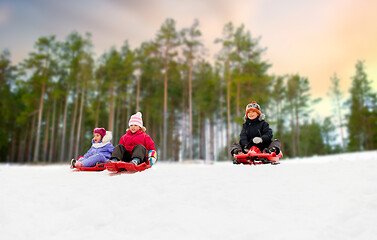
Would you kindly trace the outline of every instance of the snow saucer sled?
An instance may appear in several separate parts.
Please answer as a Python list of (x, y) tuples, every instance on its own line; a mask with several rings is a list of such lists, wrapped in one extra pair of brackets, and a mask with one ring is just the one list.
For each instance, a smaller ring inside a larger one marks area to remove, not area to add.
[(103, 163), (101, 164), (97, 164), (96, 166), (92, 167), (72, 167), (70, 168), (76, 171), (102, 171), (106, 169), (105, 165), (107, 164)]
[(120, 161), (118, 162), (114, 162), (106, 163), (105, 166), (108, 171), (115, 172), (122, 172), (126, 171), (130, 173), (132, 173), (147, 170), (145, 169), (151, 168), (151, 164), (149, 160), (145, 162), (138, 165), (135, 165), (132, 163)]
[(241, 153), (234, 155), (234, 156), (238, 163), (240, 163), (246, 165), (270, 164), (274, 165), (279, 164), (279, 159), (283, 157), (281, 150), (279, 154), (274, 153), (276, 152), (268, 153), (262, 153), (257, 147), (253, 146), (246, 154), (242, 153)]

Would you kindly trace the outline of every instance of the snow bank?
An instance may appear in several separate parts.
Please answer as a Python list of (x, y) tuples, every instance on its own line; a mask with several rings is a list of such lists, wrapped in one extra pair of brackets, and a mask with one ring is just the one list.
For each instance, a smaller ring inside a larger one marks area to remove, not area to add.
[(337, 155), (299, 160), (295, 159), (283, 161), (280, 165), (246, 166), (227, 163), (205, 164), (168, 164), (158, 163), (153, 168), (140, 173), (113, 175), (106, 171), (100, 172), (72, 172), (68, 165), (40, 166), (22, 166), (0, 165), (0, 236), (1, 240), (28, 239), (196, 239), (371, 239), (377, 235), (375, 224), (377, 220), (377, 151)]

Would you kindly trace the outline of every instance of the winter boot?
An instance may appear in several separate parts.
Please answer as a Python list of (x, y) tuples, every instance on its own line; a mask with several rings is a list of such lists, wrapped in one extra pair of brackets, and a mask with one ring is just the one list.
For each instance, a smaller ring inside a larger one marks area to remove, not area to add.
[(272, 146), (274, 147), (269, 147), (268, 150), (269, 153), (275, 152), (277, 155), (280, 153), (280, 149), (278, 147)]
[(281, 143), (279, 139), (274, 139), (270, 144), (268, 148), (267, 149), (268, 153), (270, 153), (274, 152), (278, 155), (280, 153)]
[(104, 167), (105, 166), (103, 162), (97, 162), (96, 165), (96, 167)]
[(76, 161), (77, 160), (73, 159), (71, 161), (71, 168), (74, 168), (75, 166)]
[(139, 158), (134, 158), (129, 162), (132, 163), (135, 165), (139, 165), (141, 161)]
[(112, 157), (114, 158), (110, 158), (110, 159), (106, 161), (106, 163), (110, 163), (119, 162), (120, 160), (116, 158)]
[(233, 160), (233, 164), (240, 164), (240, 162), (238, 162), (236, 158), (233, 158), (232, 162)]
[(267, 164), (272, 162), (266, 158), (260, 158), (260, 160), (263, 164)]
[(231, 154), (232, 156), (241, 152), (242, 152), (242, 149), (240, 145), (236, 143), (233, 143), (231, 146)]

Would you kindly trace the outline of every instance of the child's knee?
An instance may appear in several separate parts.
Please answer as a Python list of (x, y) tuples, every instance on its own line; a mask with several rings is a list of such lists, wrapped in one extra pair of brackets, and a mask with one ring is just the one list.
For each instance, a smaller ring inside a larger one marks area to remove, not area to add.
[(139, 145), (135, 145), (134, 148), (135, 149), (146, 149), (144, 145), (138, 144)]

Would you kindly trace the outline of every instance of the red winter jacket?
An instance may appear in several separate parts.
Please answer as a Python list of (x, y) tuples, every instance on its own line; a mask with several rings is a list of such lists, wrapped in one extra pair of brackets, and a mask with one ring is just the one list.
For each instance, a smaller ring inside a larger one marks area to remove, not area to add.
[(122, 136), (119, 142), (119, 144), (120, 144), (124, 145), (127, 150), (131, 155), (132, 153), (132, 151), (135, 145), (139, 145), (140, 144), (146, 147), (147, 151), (152, 150), (156, 150), (154, 144), (154, 143), (150, 136), (144, 132), (140, 130), (133, 134), (132, 133), (129, 129), (126, 134)]

